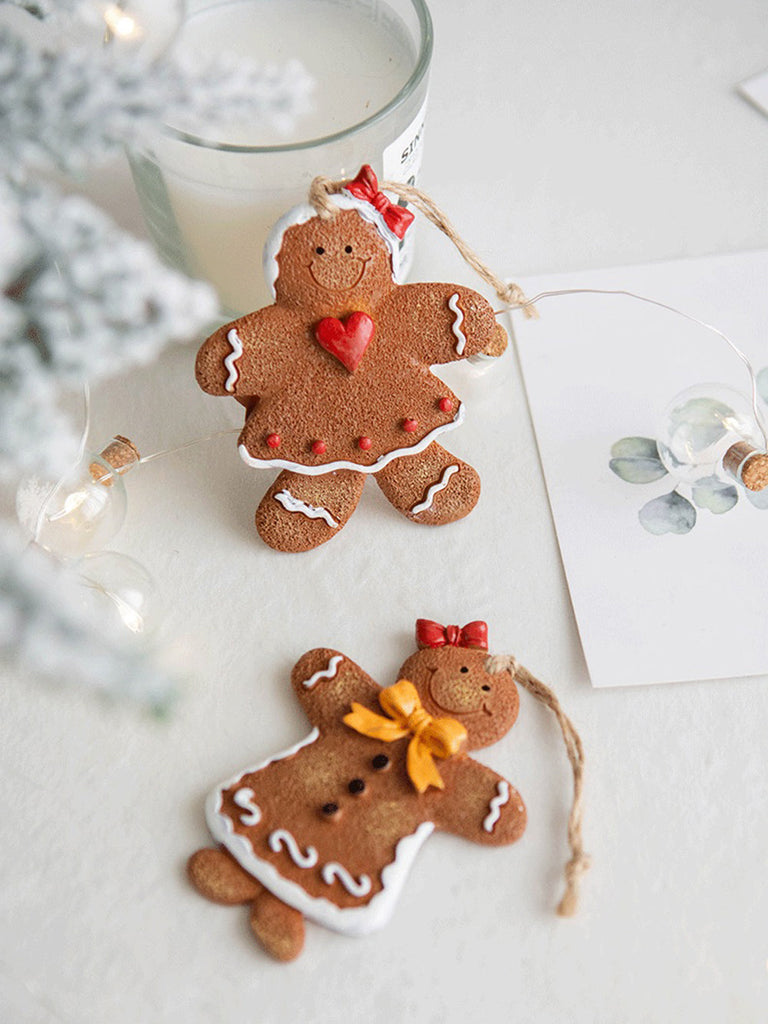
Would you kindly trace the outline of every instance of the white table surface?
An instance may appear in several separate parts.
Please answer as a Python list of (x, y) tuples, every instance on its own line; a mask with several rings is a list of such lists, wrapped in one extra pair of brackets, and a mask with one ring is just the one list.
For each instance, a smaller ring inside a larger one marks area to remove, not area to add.
[[(451, 448), (477, 466), (485, 483), (481, 503), (468, 520), (439, 530), (421, 530), (394, 515), (373, 485), (341, 538), (307, 556), (283, 556), (267, 550), (252, 534), (252, 513), (269, 477), (248, 475), (228, 438), (141, 468), (128, 480), (129, 518), (114, 547), (141, 560), (156, 576), (168, 610), (166, 625), (193, 671), (189, 689), (170, 723), (154, 723), (129, 708), (104, 708), (86, 695), (11, 678), (0, 692), (3, 839), (0, 849), (0, 1019), (9, 1024), (165, 1024), (419, 1021), (536, 1024), (763, 1022), (768, 1014), (768, 899), (766, 895), (768, 687), (762, 678), (595, 692), (587, 681), (514, 354), (483, 378), (453, 367), (450, 379), (472, 410), (471, 421), (451, 438)], [(768, 65), (768, 21), (763, 0), (590, 0), (577, 4), (476, 0), (471, 6), (434, 2), (436, 44), (423, 183), (500, 273), (538, 274), (768, 246), (768, 122), (733, 91), (736, 82)], [(287, 685), (290, 667), (304, 650), (323, 644), (345, 651), (385, 685), (412, 649), (412, 628), (419, 614), (446, 622), (488, 619), (493, 651), (512, 652), (556, 689), (582, 733), (589, 762), (585, 835), (595, 866), (584, 882), (582, 912), (573, 920), (557, 919), (570, 779), (559, 735), (546, 713), (524, 694), (519, 722), (507, 738), (480, 756), (518, 785), (529, 809), (529, 828), (517, 846), (488, 851), (439, 835), (422, 850), (390, 926), (367, 939), (351, 940), (309, 925), (305, 955), (288, 967), (269, 961), (249, 935), (245, 910), (210, 905), (187, 887), (182, 868), (189, 853), (207, 841), (202, 799), (212, 785), (246, 764), (291, 744), (307, 731)], [(94, 396), (94, 439), (125, 432), (147, 453), (238, 421), (235, 408), (199, 393), (191, 375), (192, 347), (168, 352), (156, 366), (99, 389)], [(421, 226), (414, 279), (474, 281), (442, 237)], [(128, 179), (118, 170), (90, 185), (124, 224), (143, 231)], [(722, 582), (722, 601), (739, 601), (738, 574)]]

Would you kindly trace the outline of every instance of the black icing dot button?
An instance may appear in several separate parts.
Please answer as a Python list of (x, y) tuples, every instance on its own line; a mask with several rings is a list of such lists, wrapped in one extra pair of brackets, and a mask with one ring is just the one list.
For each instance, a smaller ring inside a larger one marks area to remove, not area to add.
[(361, 778), (354, 778), (349, 782), (348, 787), (349, 792), (354, 795), (357, 795), (363, 792), (366, 788), (364, 780)]
[(327, 802), (322, 807), (322, 811), (323, 815), (330, 817), (338, 812), (339, 808), (337, 804), (333, 802)]
[(380, 753), (373, 757), (371, 764), (374, 769), (378, 771), (382, 771), (388, 767), (390, 763), (390, 759), (386, 754)]

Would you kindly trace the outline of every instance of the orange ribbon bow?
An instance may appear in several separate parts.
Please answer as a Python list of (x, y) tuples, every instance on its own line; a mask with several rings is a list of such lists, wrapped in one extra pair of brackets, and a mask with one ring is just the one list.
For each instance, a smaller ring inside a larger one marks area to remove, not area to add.
[(434, 718), (423, 708), (415, 686), (409, 680), (401, 679), (395, 684), (380, 691), (379, 702), (388, 719), (355, 702), (352, 703), (352, 711), (344, 716), (343, 722), (363, 735), (389, 742), (411, 735), (406, 762), (408, 774), (418, 792), (423, 794), (430, 785), (440, 789), (445, 786), (434, 762), (434, 757), (447, 758), (457, 753), (468, 735), (462, 723), (448, 717)]

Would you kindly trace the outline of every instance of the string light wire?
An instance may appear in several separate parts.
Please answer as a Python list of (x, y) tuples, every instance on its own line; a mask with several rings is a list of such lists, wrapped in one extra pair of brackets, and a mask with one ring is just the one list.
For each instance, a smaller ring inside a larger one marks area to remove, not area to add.
[[(764, 447), (768, 452), (768, 433), (758, 402), (757, 378), (751, 362), (744, 352), (723, 332), (715, 326), (664, 302), (623, 289), (574, 288), (542, 291), (528, 300), (506, 306), (493, 312), (497, 317), (503, 313), (526, 309), (545, 299), (583, 294), (626, 297), (666, 310), (715, 334), (724, 341), (745, 366), (750, 377), (751, 405), (755, 422), (762, 436)], [(50, 500), (69, 474), (83, 459), (91, 424), (91, 402), (89, 385), (84, 382), (82, 391), (83, 413), (83, 426), (78, 446), (77, 457), (72, 465), (51, 485), (38, 514), (32, 543), (38, 543)], [(139, 458), (138, 464), (144, 464), (220, 437), (239, 433), (240, 427), (235, 427), (218, 431), (189, 441), (177, 446), (160, 450)], [(105, 482), (110, 478), (110, 474), (105, 474), (100, 481)]]
[(628, 297), (670, 312), (679, 316), (686, 320), (714, 333), (726, 343), (746, 367), (750, 377), (752, 410), (756, 424), (762, 436), (764, 448), (768, 451), (768, 433), (758, 403), (757, 379), (753, 366), (744, 352), (723, 332), (716, 327), (664, 302), (623, 289), (574, 288), (543, 291), (526, 301), (510, 305), (501, 310), (496, 311), (496, 315), (517, 309), (524, 310), (547, 298), (584, 294)]

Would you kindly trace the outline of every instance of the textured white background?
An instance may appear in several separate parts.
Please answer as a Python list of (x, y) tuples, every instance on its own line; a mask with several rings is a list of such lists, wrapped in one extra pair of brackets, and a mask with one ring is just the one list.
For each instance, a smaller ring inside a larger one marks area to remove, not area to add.
[[(3, 727), (0, 868), (0, 1017), (11, 1024), (163, 1024), (345, 1022), (600, 1024), (763, 1022), (768, 1012), (768, 898), (765, 887), (768, 695), (764, 679), (595, 692), (588, 686), (514, 355), (483, 378), (450, 374), (472, 414), (449, 446), (477, 466), (485, 482), (480, 506), (466, 522), (422, 531), (394, 515), (372, 485), (343, 536), (311, 555), (277, 556), (253, 540), (249, 521), (267, 478), (246, 473), (228, 439), (146, 466), (128, 481), (130, 517), (115, 547), (141, 559), (157, 576), (169, 609), (168, 631), (184, 640), (194, 681), (171, 724), (152, 724), (129, 710), (100, 707), (87, 697), (8, 679), (0, 694)], [(437, 38), (423, 182), (500, 272), (536, 274), (768, 246), (768, 123), (733, 91), (734, 84), (768, 64), (768, 21), (763, 0), (592, 0), (578, 4), (477, 0), (470, 6), (434, 3)], [(391, 926), (368, 939), (350, 940), (310, 927), (305, 956), (287, 968), (268, 961), (249, 937), (244, 911), (207, 904), (187, 888), (182, 869), (188, 853), (206, 840), (201, 801), (212, 783), (297, 739), (307, 729), (286, 687), (292, 661), (312, 645), (336, 645), (386, 684), (412, 649), (411, 629), (418, 614), (453, 622), (487, 617), (495, 651), (511, 651), (556, 688), (582, 732), (589, 758), (586, 835), (596, 865), (585, 883), (582, 915), (569, 922), (554, 917), (564, 859), (569, 774), (553, 722), (525, 696), (518, 726), (483, 758), (516, 783), (529, 806), (530, 828), (517, 847), (488, 852), (440, 835), (423, 848)], [(123, 431), (148, 452), (235, 421), (235, 410), (196, 391), (190, 348), (95, 394), (95, 438)], [(472, 280), (442, 238), (422, 227), (415, 279)], [(93, 185), (123, 221), (141, 230), (129, 186), (117, 172)], [(739, 601), (738, 569), (721, 583), (722, 600)]]

